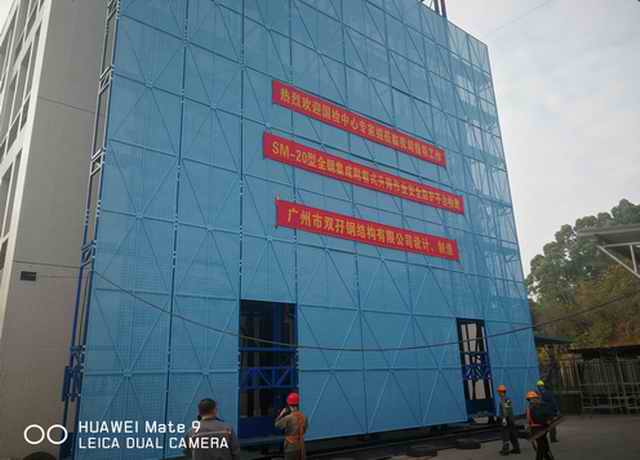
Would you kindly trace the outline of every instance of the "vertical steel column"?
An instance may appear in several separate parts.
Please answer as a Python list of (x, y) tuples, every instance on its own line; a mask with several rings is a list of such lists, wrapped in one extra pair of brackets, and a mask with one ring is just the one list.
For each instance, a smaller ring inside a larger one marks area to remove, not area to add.
[(441, 15), (445, 18), (447, 18), (446, 4), (446, 0), (440, 0), (441, 2)]
[[(100, 71), (98, 78), (98, 93), (96, 99), (96, 114), (93, 127), (85, 215), (76, 296), (74, 317), (70, 342), (70, 355), (68, 363), (64, 370), (62, 397), (64, 404), (62, 425), (66, 427), (69, 422), (70, 411), (74, 413), (72, 434), (76, 434), (80, 415), (81, 398), (87, 333), (93, 287), (95, 262), (95, 243), (99, 229), (100, 215), (104, 168), (104, 158), (107, 154), (106, 149), (106, 134), (108, 130), (108, 117), (111, 99), (111, 76), (114, 54), (116, 48), (120, 0), (110, 0), (107, 4), (104, 26), (104, 39)], [(75, 456), (76, 436), (70, 436), (66, 443), (60, 446), (59, 453), (61, 458), (67, 454), (73, 459)], [(106, 63), (109, 29), (109, 21), (113, 17), (110, 61)], [(100, 124), (100, 116), (104, 117), (104, 125), (101, 134), (101, 145), (96, 146)], [(100, 114), (100, 97), (106, 92), (104, 113)], [(75, 401), (75, 408), (69, 407)], [(93, 190), (94, 182), (98, 186)], [(93, 234), (88, 234), (91, 227)]]

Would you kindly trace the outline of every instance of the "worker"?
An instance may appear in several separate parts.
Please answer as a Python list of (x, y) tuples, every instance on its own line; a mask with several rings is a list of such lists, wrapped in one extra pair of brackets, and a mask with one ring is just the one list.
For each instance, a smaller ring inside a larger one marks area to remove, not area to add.
[[(507, 390), (505, 385), (502, 384), (498, 386), (497, 391), (500, 399), (499, 410), (499, 416), (502, 427), (501, 432), (502, 443), (503, 444), (499, 455), (520, 454), (520, 450), (517, 433), (517, 429), (514, 422), (512, 401), (506, 395)], [(509, 442), (511, 442), (512, 451), (509, 448)]]
[[(546, 404), (552, 409), (554, 413), (554, 417), (558, 417), (560, 413), (558, 401), (551, 389), (547, 388), (544, 381), (541, 379), (537, 381), (537, 385), (538, 392), (541, 396), (542, 403)], [(557, 435), (557, 429), (555, 426), (550, 429), (550, 441), (554, 443), (558, 442)]]
[(534, 391), (528, 391), (527, 398), (529, 405), (527, 412), (527, 416), (528, 428), (530, 436), (539, 435), (532, 443), (536, 451), (536, 460), (554, 460), (550, 447), (547, 435), (548, 426), (553, 417), (552, 409), (547, 405), (542, 403), (540, 395)]
[(284, 460), (305, 460), (306, 456), (304, 440), (304, 435), (308, 428), (308, 422), (306, 418), (299, 409), (299, 395), (295, 392), (289, 394), (287, 398), (287, 406), (280, 413), (275, 421), (275, 426), (284, 431)]
[(194, 426), (185, 436), (185, 447), (184, 452), (186, 457), (193, 460), (238, 460), (240, 453), (239, 443), (232, 427), (218, 418), (217, 401), (207, 398), (200, 401), (198, 405), (198, 421), (194, 422)]

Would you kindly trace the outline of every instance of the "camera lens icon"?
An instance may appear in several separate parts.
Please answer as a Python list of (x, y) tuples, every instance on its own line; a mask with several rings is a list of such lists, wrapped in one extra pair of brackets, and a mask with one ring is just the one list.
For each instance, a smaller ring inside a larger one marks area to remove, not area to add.
[[(46, 431), (41, 425), (33, 424), (26, 427), (23, 433), (24, 441), (31, 445), (40, 445), (45, 439), (50, 443), (54, 445), (62, 445), (68, 438), (68, 430), (63, 425), (57, 424), (51, 425)], [(61, 435), (58, 440), (51, 435), (56, 430), (60, 430)]]

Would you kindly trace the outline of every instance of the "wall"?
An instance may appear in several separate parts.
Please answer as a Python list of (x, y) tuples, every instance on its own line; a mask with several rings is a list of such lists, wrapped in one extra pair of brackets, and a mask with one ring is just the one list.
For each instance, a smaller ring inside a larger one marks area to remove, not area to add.
[[(116, 41), (94, 264), (95, 272), (89, 306), (86, 363), (80, 418), (190, 421), (201, 397), (216, 397), (225, 420), (237, 424), (238, 339), (213, 329), (237, 331), (239, 298), (287, 302), (298, 305), (300, 344), (354, 348), (398, 347), (456, 341), (456, 317), (485, 319), (489, 335), (530, 323), (486, 46), (413, 0), (341, 1), (270, 0), (191, 1), (122, 1)], [(311, 418), (310, 439), (453, 422), (467, 420), (457, 345), (400, 352), (347, 352), (300, 350), (299, 359), (302, 407)], [(343, 157), (464, 196), (466, 209), (464, 217), (336, 181), (263, 159), (261, 139), (265, 129)], [(275, 227), (275, 197), (458, 240), (462, 260), (453, 262)], [(445, 148), (447, 168), (421, 161), (271, 104), (271, 80), (279, 79)], [(537, 364), (530, 331), (489, 339), (494, 380), (509, 385), (518, 412), (522, 412), (524, 391), (537, 378)], [(81, 451), (80, 458), (97, 458), (97, 452)], [(147, 454), (130, 452), (131, 458), (142, 458)]]
[[(70, 337), (77, 284), (77, 270), (68, 267), (78, 266), (78, 249), (82, 240), (82, 217), (85, 206), (89, 148), (92, 135), (99, 50), (101, 45), (104, 10), (103, 2), (78, 2), (71, 0), (57, 0), (43, 3), (43, 18), (40, 35), (41, 40), (30, 109), (31, 118), (23, 130), (21, 172), (16, 190), (14, 218), (3, 286), (6, 297), (6, 314), (4, 319), (1, 352), (3, 380), (0, 432), (0, 457), (21, 457), (35, 450), (47, 450), (56, 454), (59, 448), (45, 443), (37, 447), (28, 446), (23, 439), (23, 430), (34, 422), (45, 427), (61, 422), (63, 406), (61, 396), (64, 367), (68, 361)], [(20, 281), (21, 270), (36, 271), (36, 282)]]

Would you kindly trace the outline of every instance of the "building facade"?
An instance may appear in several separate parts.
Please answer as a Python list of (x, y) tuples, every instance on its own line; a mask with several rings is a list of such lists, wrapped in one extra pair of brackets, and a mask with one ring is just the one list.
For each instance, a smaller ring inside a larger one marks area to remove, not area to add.
[(23, 439), (23, 430), (33, 423), (47, 427), (61, 421), (64, 406), (61, 400), (62, 370), (67, 362), (77, 285), (78, 248), (82, 241), (83, 215), (86, 197), (88, 158), (95, 112), (95, 85), (98, 67), (97, 56), (101, 50), (104, 6), (101, 2), (76, 2), (72, 0), (23, 0), (13, 2), (0, 37), (0, 382), (0, 458), (20, 458), (36, 449), (58, 451), (53, 445), (29, 446)]
[[(272, 420), (288, 392), (298, 388), (310, 425), (308, 440), (452, 423), (495, 410), (493, 387), (502, 382), (509, 387), (518, 413), (523, 411), (525, 390), (539, 377), (528, 309), (487, 47), (423, 3), (413, 0), (123, 0), (109, 2), (90, 184), (74, 340), (65, 393), (81, 422), (106, 419), (189, 423), (194, 418), (198, 401), (206, 396), (218, 399), (221, 416), (235, 426), (243, 439), (273, 435)], [(161, 435), (159, 449), (125, 450), (121, 458), (162, 458), (180, 453), (170, 435)], [(107, 450), (76, 447), (76, 458), (112, 458)]]

